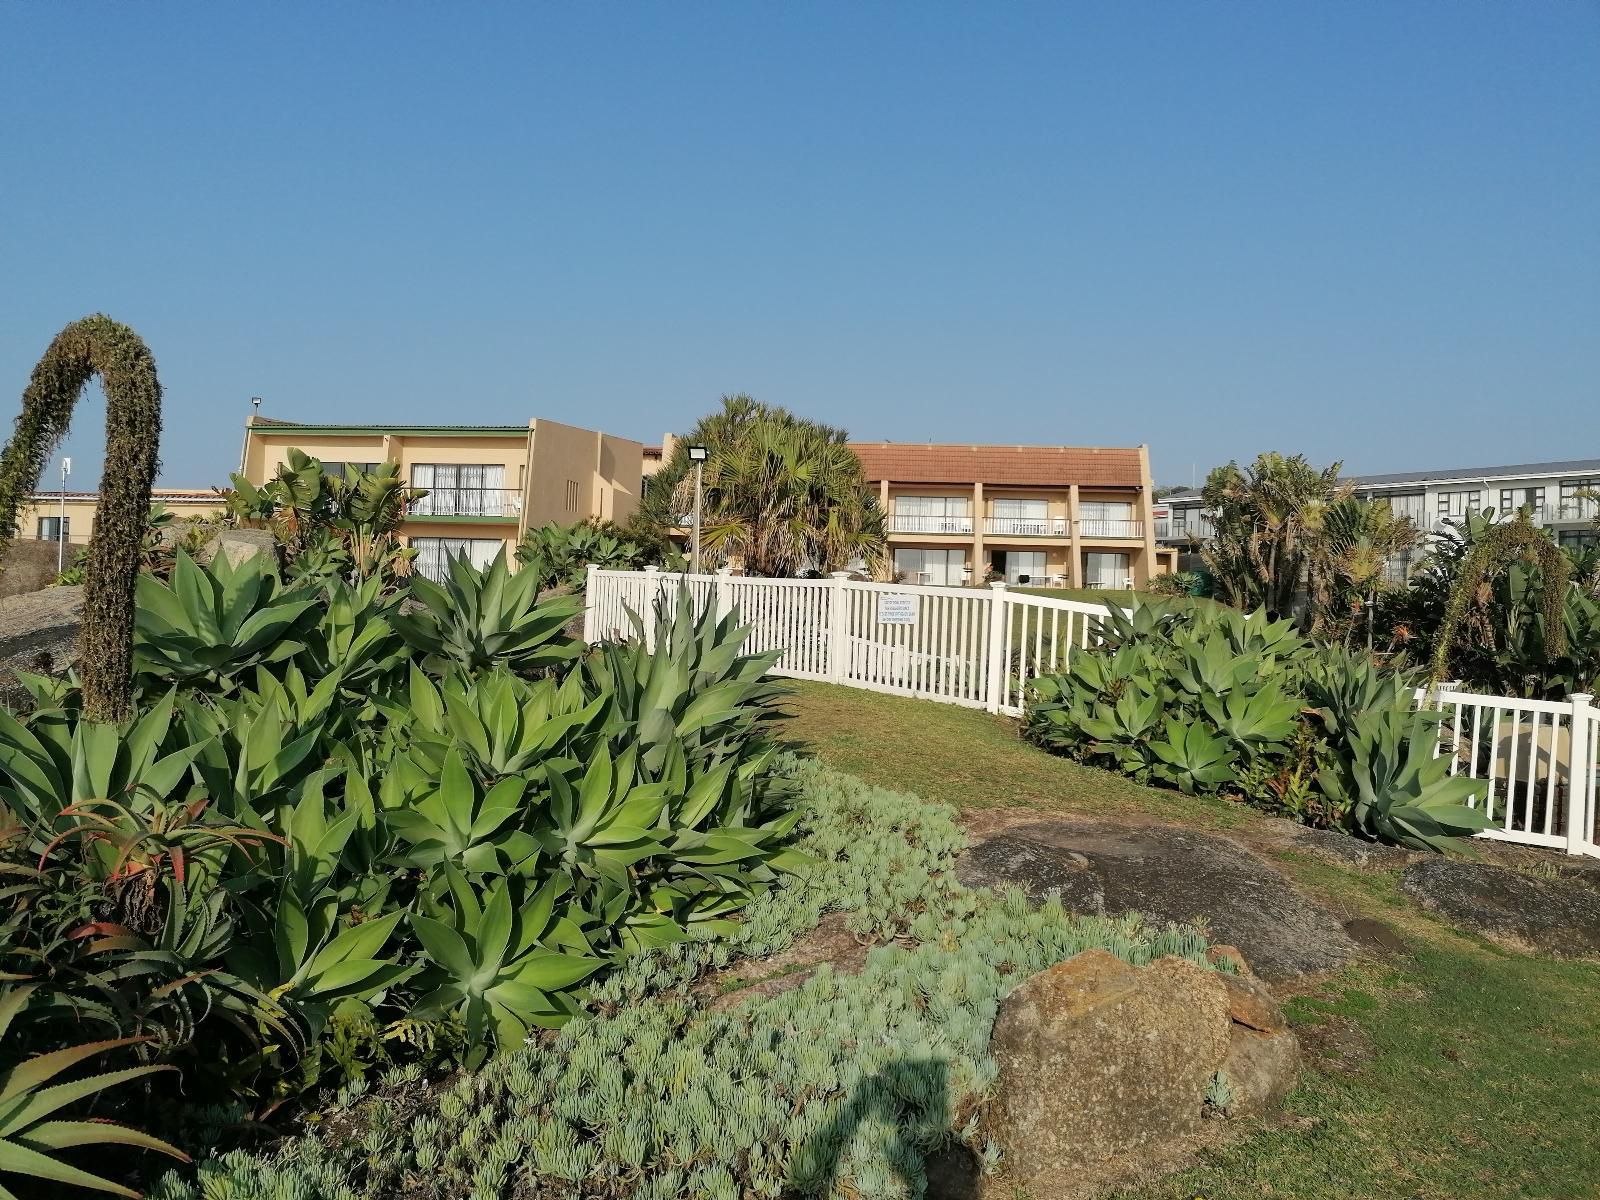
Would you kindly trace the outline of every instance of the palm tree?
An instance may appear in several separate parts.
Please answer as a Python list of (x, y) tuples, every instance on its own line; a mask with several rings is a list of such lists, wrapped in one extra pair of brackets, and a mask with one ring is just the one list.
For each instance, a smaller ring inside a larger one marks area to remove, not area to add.
[(703, 474), (702, 544), (714, 560), (740, 557), (749, 573), (787, 577), (807, 571), (834, 571), (860, 559), (874, 573), (884, 570), (887, 560), (883, 515), (844, 432), (741, 395), (724, 398), (722, 409), (702, 419), (690, 433), (679, 440), (672, 458), (650, 482), (643, 506), (644, 518), (662, 528), (676, 528), (694, 503), (694, 477), (687, 458), (688, 445), (705, 445), (709, 451)]

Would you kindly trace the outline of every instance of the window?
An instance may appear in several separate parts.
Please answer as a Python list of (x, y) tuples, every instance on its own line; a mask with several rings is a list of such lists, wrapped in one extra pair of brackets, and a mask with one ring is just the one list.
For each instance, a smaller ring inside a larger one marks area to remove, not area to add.
[(1085, 501), (1080, 503), (1080, 515), (1084, 520), (1129, 521), (1134, 520), (1134, 504), (1128, 501)]
[(1410, 494), (1392, 495), (1386, 499), (1395, 517), (1409, 519), (1415, 528), (1421, 529), (1426, 527), (1426, 495), (1419, 492)]
[(1483, 507), (1483, 494), (1480, 489), (1443, 491), (1437, 495), (1437, 515), (1441, 518), (1459, 519)]
[(1559, 486), (1559, 507), (1558, 519), (1565, 521), (1594, 519), (1600, 513), (1600, 500), (1579, 495), (1585, 493), (1600, 494), (1600, 478), (1562, 480)]
[(465, 557), (470, 564), (480, 569), (489, 566), (505, 545), (501, 539), (414, 537), (408, 541), (418, 552), (413, 569), (428, 579), (439, 582), (447, 578), (449, 560), (454, 557)]
[(504, 489), (505, 467), (501, 464), (415, 464), (411, 469), (411, 486), (426, 490), (429, 494), (412, 502), (408, 511), (415, 516), (515, 516), (520, 509), (520, 498)]
[(323, 474), (330, 478), (343, 478), (347, 475), (346, 468), (351, 468), (359, 472), (368, 473), (374, 472), (380, 464), (375, 462), (360, 462), (322, 461)]
[(1048, 572), (1045, 552), (1039, 551), (997, 551), (992, 555), (991, 562), (994, 572), (1009, 584), (1043, 584), (1048, 582)]
[(895, 552), (895, 573), (907, 583), (943, 586), (960, 586), (965, 580), (965, 551), (959, 548), (898, 548)]
[(948, 533), (969, 533), (973, 530), (970, 514), (970, 496), (901, 496), (894, 499), (894, 509), (891, 520), (891, 530), (903, 532)]
[(1545, 501), (1545, 487), (1528, 487), (1526, 488), (1504, 489), (1500, 490), (1500, 510), (1502, 514), (1512, 514), (1524, 508), (1531, 510), (1535, 515), (1539, 515), (1544, 507)]
[(70, 517), (52, 516), (38, 518), (36, 540), (52, 542), (70, 539)]
[(1561, 547), (1570, 549), (1583, 550), (1600, 550), (1600, 531), (1592, 530), (1567, 530), (1558, 532), (1558, 542)]
[(1090, 588), (1125, 589), (1132, 587), (1130, 560), (1130, 554), (1123, 552), (1090, 552), (1085, 555), (1086, 570), (1085, 583)]
[(566, 489), (565, 503), (567, 512), (577, 512), (579, 507), (579, 486), (576, 480), (566, 480)]
[(997, 498), (992, 501), (993, 514), (986, 526), (986, 532), (1002, 535), (1047, 536), (1053, 532), (1063, 536), (1066, 532), (1064, 522), (1052, 522), (1049, 518), (1047, 501), (1042, 499)]

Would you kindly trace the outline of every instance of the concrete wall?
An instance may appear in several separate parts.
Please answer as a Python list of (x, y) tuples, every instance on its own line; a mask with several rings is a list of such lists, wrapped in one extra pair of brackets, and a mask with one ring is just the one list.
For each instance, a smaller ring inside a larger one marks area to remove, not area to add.
[[(54, 542), (42, 542), (19, 538), (8, 548), (4, 560), (0, 564), (0, 597), (9, 597), (35, 592), (52, 584), (58, 575), (58, 548)], [(67, 565), (72, 561), (69, 550)]]
[(541, 419), (531, 423), (530, 467), (524, 493), (524, 525), (530, 528), (553, 522), (564, 524), (589, 518), (624, 522), (637, 510), (643, 477), (643, 443)]

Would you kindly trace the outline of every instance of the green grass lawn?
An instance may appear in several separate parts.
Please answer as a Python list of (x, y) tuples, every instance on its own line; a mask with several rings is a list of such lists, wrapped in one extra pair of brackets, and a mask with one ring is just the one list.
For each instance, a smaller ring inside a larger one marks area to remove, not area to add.
[[(1411, 953), (1363, 960), (1286, 1005), (1308, 1050), (1302, 1083), (1279, 1116), (1233, 1147), (1208, 1152), (1199, 1166), (1124, 1196), (1124, 1200), (1212, 1200), (1260, 1196), (1300, 1200), (1442, 1200), (1501, 1197), (1565, 1199), (1600, 1196), (1600, 964), (1556, 962), (1514, 954), (1461, 934), (1415, 908), (1401, 895), (1393, 875), (1345, 871), (1281, 851), (1281, 869), (1344, 914), (1376, 917), (1400, 932)], [(1054, 758), (1021, 743), (1012, 722), (970, 710), (818, 684), (797, 684), (787, 734), (833, 765), (876, 783), (971, 809), (1009, 804), (1084, 813), (1139, 814), (1247, 835), (1264, 819), (1240, 806), (1144, 788), (1115, 775)], [(1354, 1067), (1322, 1048), (1331, 1042), (1368, 1047), (1371, 1056)]]

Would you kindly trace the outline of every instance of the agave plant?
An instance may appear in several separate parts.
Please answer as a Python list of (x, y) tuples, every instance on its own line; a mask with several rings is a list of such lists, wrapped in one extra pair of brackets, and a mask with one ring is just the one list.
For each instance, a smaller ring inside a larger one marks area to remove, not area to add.
[(236, 564), (220, 553), (209, 567), (201, 568), (186, 554), (179, 554), (170, 584), (142, 574), (138, 584), (134, 667), (139, 674), (158, 681), (202, 684), (224, 691), (232, 687), (242, 673), (257, 664), (283, 661), (304, 649), (303, 633), (321, 599), (314, 591), (302, 588), (283, 589), (260, 555), (249, 555)]
[[(75, 1046), (25, 1059), (0, 1074), (0, 1174), (31, 1180), (57, 1194), (60, 1187), (83, 1188), (136, 1199), (139, 1192), (63, 1161), (52, 1152), (88, 1147), (123, 1146), (156, 1151), (186, 1162), (189, 1157), (167, 1142), (127, 1126), (102, 1119), (74, 1120), (55, 1116), (69, 1106), (119, 1086), (170, 1068), (158, 1065), (144, 1065), (109, 1071), (77, 1080), (51, 1083), (76, 1065), (103, 1054), (137, 1043), (140, 1039), (116, 1039)], [(6, 1041), (11, 1026), (35, 990), (31, 985), (0, 990), (0, 1044)], [(0, 1199), (15, 1200), (13, 1194), (0, 1181)]]
[(591, 521), (568, 525), (549, 524), (530, 531), (515, 553), (524, 571), (534, 571), (544, 588), (559, 586), (580, 590), (586, 585), (587, 566), (592, 565), (607, 569), (632, 569), (645, 565), (646, 551), (615, 527)]
[(412, 598), (423, 605), (419, 611), (394, 616), (393, 623), (409, 644), (439, 670), (455, 668), (475, 674), (499, 666), (518, 672), (532, 672), (569, 661), (581, 653), (581, 644), (564, 634), (564, 628), (581, 610), (581, 603), (570, 596), (540, 601), (537, 572), (509, 573), (503, 548), (488, 568), (480, 572), (459, 555), (450, 559), (447, 579), (442, 586), (417, 575), (411, 582)]
[(1166, 722), (1165, 738), (1151, 742), (1150, 749), (1157, 761), (1153, 769), (1155, 774), (1190, 794), (1214, 790), (1221, 785), (1233, 781), (1236, 777), (1233, 749), (1225, 740), (1210, 733), (1204, 729), (1169, 717)]
[(1318, 774), (1320, 786), (1349, 806), (1350, 820), (1358, 831), (1382, 840), (1418, 849), (1444, 851), (1457, 838), (1477, 833), (1489, 826), (1485, 810), (1467, 803), (1484, 789), (1482, 780), (1449, 776), (1450, 756), (1436, 754), (1442, 714), (1389, 708), (1373, 710), (1355, 719), (1349, 742), (1349, 754)]

